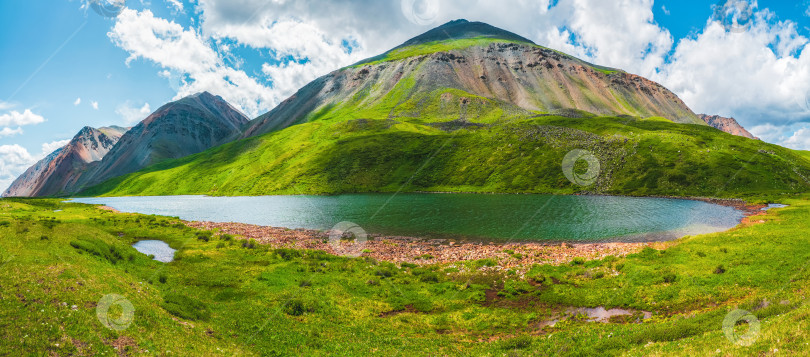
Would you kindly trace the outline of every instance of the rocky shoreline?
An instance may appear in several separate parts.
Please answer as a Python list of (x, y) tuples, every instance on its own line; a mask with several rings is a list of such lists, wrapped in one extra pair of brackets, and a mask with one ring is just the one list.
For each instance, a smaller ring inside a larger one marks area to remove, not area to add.
[[(635, 253), (648, 246), (655, 248), (664, 248), (673, 243), (669, 242), (613, 243), (567, 243), (555, 244), (547, 243), (513, 242), (508, 243), (459, 241), (448, 239), (422, 239), (410, 237), (370, 235), (367, 241), (358, 245), (336, 239), (330, 242), (328, 232), (315, 230), (269, 227), (239, 223), (185, 222), (188, 226), (199, 229), (212, 230), (246, 239), (253, 239), (257, 242), (275, 248), (310, 249), (321, 250), (338, 255), (364, 256), (383, 261), (424, 265), (429, 264), (450, 264), (459, 262), (486, 259), (493, 259), (497, 265), (489, 268), (496, 270), (511, 270), (524, 271), (534, 264), (548, 264), (557, 265), (569, 263), (575, 259), (599, 259), (609, 256), (622, 256)], [(744, 212), (746, 217), (741, 224), (745, 225), (755, 223), (750, 217), (766, 213), (760, 209), (766, 205), (749, 205), (741, 200), (730, 200), (703, 198), (692, 199), (736, 208)]]
[[(252, 240), (275, 249), (281, 248), (321, 250), (337, 255), (365, 256), (379, 260), (400, 263), (404, 262), (421, 265), (436, 264), (448, 264), (485, 259), (492, 259), (495, 265), (483, 269), (524, 271), (535, 264), (549, 264), (554, 265), (567, 264), (578, 258), (587, 260), (603, 258), (609, 256), (623, 256), (635, 253), (647, 246), (662, 249), (672, 244), (672, 241), (627, 243), (614, 242), (606, 243), (575, 243), (493, 242), (468, 241), (448, 239), (426, 239), (397, 236), (369, 235), (365, 242), (358, 244), (336, 238), (330, 241), (330, 232), (317, 230), (280, 228), (239, 223), (194, 222), (184, 221), (187, 226), (197, 229), (210, 230), (223, 234), (228, 234), (244, 240)], [(741, 200), (730, 199), (688, 198), (715, 204), (732, 207), (744, 211), (745, 217), (740, 225), (748, 225), (763, 222), (755, 220), (754, 216), (765, 214), (761, 209), (767, 205), (750, 205)], [(101, 206), (101, 209), (116, 211), (111, 207)]]
[(197, 229), (212, 230), (246, 239), (253, 239), (257, 242), (275, 248), (309, 249), (322, 250), (332, 254), (370, 257), (378, 260), (399, 263), (405, 262), (422, 265), (431, 264), (444, 264), (485, 259), (493, 259), (496, 263), (495, 270), (527, 268), (534, 264), (567, 264), (576, 258), (591, 259), (599, 259), (609, 256), (621, 256), (637, 252), (647, 246), (661, 245), (666, 243), (596, 243), (574, 244), (471, 242), (465, 241), (459, 242), (447, 239), (433, 239), (429, 240), (407, 237), (370, 235), (365, 243), (359, 244), (336, 240), (330, 242), (328, 232), (314, 230), (277, 228), (239, 223), (185, 222), (189, 226)]

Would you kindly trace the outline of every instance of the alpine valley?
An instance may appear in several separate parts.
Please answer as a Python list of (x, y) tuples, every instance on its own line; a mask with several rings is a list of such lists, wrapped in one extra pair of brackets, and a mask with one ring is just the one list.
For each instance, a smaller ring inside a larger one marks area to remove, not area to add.
[[(793, 150), (756, 139), (733, 118), (696, 114), (669, 89), (637, 75), (589, 63), (484, 23), (456, 20), (424, 33), (380, 55), (337, 70), (311, 82), (270, 111), (251, 120), (216, 94), (203, 92), (168, 103), (131, 128), (83, 128), (69, 143), (29, 168), (0, 198), (0, 355), (41, 356), (149, 355), (162, 356), (426, 356), (740, 356), (807, 355), (810, 332), (810, 270), (810, 152)], [(143, 15), (172, 35), (176, 24)], [(377, 228), (391, 223), (402, 230), (380, 232)], [(133, 17), (136, 11), (128, 9), (120, 17)], [(136, 210), (115, 205), (127, 201)]]
[[(335, 71), (311, 82), (271, 111), (250, 121), (218, 97), (204, 93), (165, 105), (117, 140), (109, 139), (104, 145), (114, 145), (83, 161), (47, 158), (22, 175), (4, 195), (10, 196), (91, 195), (95, 196), (204, 194), (211, 195), (322, 194), (406, 191), (569, 193), (725, 197), (800, 192), (810, 187), (810, 163), (794, 151), (763, 142), (726, 134), (707, 125), (674, 94), (655, 82), (620, 70), (598, 66), (535, 44), (521, 36), (482, 23), (456, 20), (422, 34), (381, 55)], [(559, 166), (565, 155), (573, 149), (589, 150), (599, 159), (602, 171), (594, 185), (582, 188), (567, 180)], [(62, 151), (70, 152), (85, 135), (81, 134)], [(737, 125), (731, 133), (747, 132)]]

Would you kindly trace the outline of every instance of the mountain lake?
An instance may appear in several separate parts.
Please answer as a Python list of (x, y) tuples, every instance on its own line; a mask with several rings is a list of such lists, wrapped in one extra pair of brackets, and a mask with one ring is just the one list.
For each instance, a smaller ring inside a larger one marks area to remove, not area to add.
[(278, 227), (328, 230), (342, 222), (352, 222), (370, 234), (427, 238), (447, 238), (507, 242), (569, 242), (573, 243), (666, 241), (686, 236), (724, 231), (736, 226), (744, 216), (743, 212), (734, 208), (705, 202), (679, 199), (596, 196), (494, 194), (461, 194), (405, 193), (399, 194), (349, 194), (333, 196), (292, 195), (287, 196), (225, 197), (192, 196), (126, 197), (76, 198), (72, 202), (106, 205), (123, 212), (172, 216), (191, 221), (232, 222)]

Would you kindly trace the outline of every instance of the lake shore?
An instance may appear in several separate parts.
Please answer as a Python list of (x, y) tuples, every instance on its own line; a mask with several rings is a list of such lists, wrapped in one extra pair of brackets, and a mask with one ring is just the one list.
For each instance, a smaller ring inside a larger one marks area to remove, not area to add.
[[(498, 264), (492, 270), (504, 270), (511, 269), (523, 272), (534, 264), (549, 264), (554, 265), (567, 264), (578, 258), (587, 260), (600, 259), (609, 256), (622, 256), (638, 252), (645, 247), (663, 249), (677, 241), (625, 243), (620, 242), (598, 243), (545, 243), (523, 242), (481, 242), (446, 239), (426, 239), (396, 236), (369, 235), (367, 241), (356, 246), (352, 243), (338, 240), (329, 241), (329, 232), (316, 230), (280, 228), (238, 223), (194, 222), (183, 222), (188, 226), (199, 229), (218, 231), (222, 234), (230, 234), (246, 240), (253, 239), (257, 242), (275, 248), (307, 249), (322, 250), (332, 254), (370, 257), (378, 260), (399, 263), (405, 262), (419, 265), (434, 264), (449, 264), (466, 261), (485, 259), (494, 259)], [(766, 213), (761, 210), (766, 205), (749, 205), (740, 200), (700, 199), (707, 202), (736, 208), (744, 212), (746, 216), (740, 224), (745, 225), (757, 223), (752, 217)]]
[[(307, 249), (320, 250), (337, 255), (365, 256), (379, 260), (400, 263), (404, 262), (421, 265), (434, 264), (449, 264), (466, 261), (489, 259), (496, 260), (496, 266), (484, 269), (524, 271), (535, 264), (549, 264), (554, 265), (567, 264), (578, 258), (587, 260), (603, 258), (609, 256), (622, 256), (635, 253), (646, 247), (664, 249), (678, 240), (672, 238), (635, 242), (553, 243), (543, 242), (491, 242), (454, 239), (429, 239), (399, 236), (369, 235), (367, 241), (356, 246), (344, 240), (342, 246), (333, 245), (329, 240), (329, 232), (309, 229), (292, 229), (230, 222), (224, 223), (201, 221), (183, 221), (192, 228), (217, 231), (223, 234), (229, 234), (245, 240), (254, 239), (257, 243), (276, 248)], [(740, 224), (745, 225), (760, 223), (754, 217), (765, 213), (762, 209), (767, 205), (751, 205), (742, 200), (732, 199), (686, 198), (734, 208), (744, 212), (745, 216)], [(118, 211), (111, 207), (99, 206), (103, 210)], [(661, 198), (684, 199), (673, 197), (657, 197)]]
[(667, 243), (595, 243), (577, 244), (563, 243), (559, 244), (518, 242), (512, 243), (455, 241), (450, 239), (424, 239), (409, 237), (370, 235), (365, 243), (356, 245), (344, 241), (340, 246), (330, 244), (328, 232), (315, 230), (279, 228), (237, 223), (193, 222), (184, 222), (192, 228), (218, 231), (223, 234), (229, 234), (245, 239), (253, 239), (257, 242), (275, 248), (309, 249), (322, 250), (332, 254), (370, 257), (378, 260), (399, 263), (405, 262), (422, 265), (431, 264), (447, 264), (470, 260), (493, 259), (498, 263), (494, 270), (526, 268), (534, 264), (566, 264), (576, 258), (591, 259), (599, 259), (609, 256), (621, 256), (634, 253), (648, 246), (655, 246)]

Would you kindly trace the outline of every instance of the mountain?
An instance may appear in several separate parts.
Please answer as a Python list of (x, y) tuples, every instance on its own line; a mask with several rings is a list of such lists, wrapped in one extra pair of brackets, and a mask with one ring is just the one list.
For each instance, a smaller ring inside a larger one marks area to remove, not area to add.
[(137, 171), (151, 165), (167, 160), (185, 157), (234, 140), (242, 134), (242, 127), (248, 123), (248, 118), (220, 97), (204, 92), (164, 105), (141, 122), (126, 132), (115, 127), (96, 129), (85, 127), (66, 147), (56, 151), (32, 167), (16, 180), (4, 195), (11, 196), (44, 196), (72, 194), (115, 177)]
[[(722, 133), (703, 122), (673, 94), (654, 82), (617, 70), (600, 67), (536, 45), (513, 34), (485, 24), (455, 21), (419, 36), (382, 55), (336, 71), (313, 81), (268, 113), (246, 124), (242, 139), (176, 160), (168, 160), (138, 172), (115, 178), (82, 192), (86, 195), (175, 195), (180, 194), (243, 195), (439, 191), (467, 192), (576, 193), (724, 197), (802, 192), (810, 189), (810, 160), (789, 149)], [(570, 179), (579, 165), (566, 172), (564, 159), (575, 153), (590, 153), (597, 175), (584, 183)], [(456, 39), (436, 41), (440, 33), (451, 33)]]
[(179, 158), (204, 151), (208, 149), (231, 141), (241, 134), (241, 128), (248, 122), (248, 118), (220, 97), (204, 92), (164, 105), (126, 133), (102, 160), (93, 169), (90, 174), (71, 191), (75, 192), (82, 187), (100, 183), (111, 178), (130, 173), (165, 160)]
[(734, 118), (727, 118), (716, 115), (699, 114), (698, 116), (709, 125), (717, 129), (733, 135), (744, 137), (751, 139), (759, 139), (755, 137), (738, 123)]
[[(478, 22), (456, 20), (420, 35), (381, 55), (333, 72), (310, 83), (268, 113), (254, 120), (245, 131), (244, 137), (259, 135), (313, 120), (345, 116), (384, 116), (392, 119), (416, 117), (429, 113), (434, 116), (433, 107), (442, 107), (441, 117), (449, 120), (461, 118), (471, 121), (481, 121), (482, 112), (495, 107), (523, 115), (552, 113), (562, 110), (576, 109), (600, 115), (627, 115), (643, 117), (660, 116), (679, 123), (704, 124), (677, 96), (659, 84), (633, 74), (591, 64), (565, 54), (537, 45), (518, 35)], [(484, 107), (483, 98), (491, 104)]]
[(10, 187), (3, 193), (3, 197), (17, 197), (50, 196), (60, 194), (82, 178), (86, 171), (89, 164), (99, 161), (109, 152), (128, 129), (112, 126), (100, 128), (85, 127), (71, 139), (69, 143), (53, 152), (30, 168), (14, 181)]

